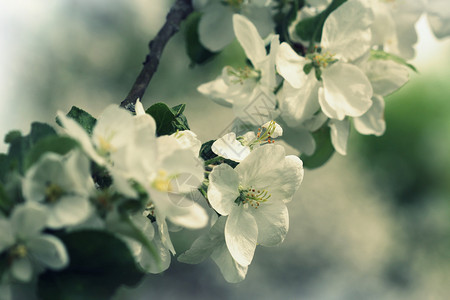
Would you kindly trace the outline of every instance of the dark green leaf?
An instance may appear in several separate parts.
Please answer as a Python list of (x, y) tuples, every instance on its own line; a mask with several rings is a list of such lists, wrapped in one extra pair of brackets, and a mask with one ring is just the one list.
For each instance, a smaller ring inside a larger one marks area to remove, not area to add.
[(331, 157), (335, 151), (331, 141), (330, 130), (329, 126), (325, 126), (313, 133), (316, 144), (316, 151), (311, 156), (303, 155), (300, 156), (303, 162), (305, 168), (312, 169), (319, 167), (325, 164)]
[(199, 155), (203, 160), (207, 161), (213, 158), (217, 157), (217, 156), (211, 149), (212, 145), (215, 141), (216, 140), (211, 140), (202, 144), (199, 154)]
[(85, 111), (73, 105), (67, 116), (73, 119), (79, 123), (89, 134), (92, 134), (93, 128), (94, 128), (96, 123), (96, 119), (91, 115)]
[(155, 120), (157, 126), (156, 131), (158, 136), (165, 135), (169, 135), (179, 130), (189, 130), (188, 121), (182, 113), (185, 107), (185, 104), (178, 105), (173, 107), (174, 108), (169, 108), (166, 104), (162, 103), (156, 103), (146, 110), (146, 113), (150, 114)]
[(187, 53), (191, 61), (191, 66), (198, 64), (202, 64), (210, 60), (218, 54), (218, 52), (212, 52), (205, 48), (201, 43), (199, 39), (198, 29), (198, 25), (202, 16), (202, 14), (198, 12), (194, 12), (187, 18), (186, 22), (186, 47)]
[(112, 297), (118, 288), (122, 285), (132, 286), (137, 284), (144, 275), (137, 268), (133, 257), (125, 243), (111, 234), (103, 231), (86, 230), (69, 233), (60, 237), (66, 246), (70, 259), (70, 265), (65, 269), (61, 271), (48, 271), (39, 277), (38, 284), (38, 296), (43, 299), (56, 299), (65, 300), (80, 299), (87, 300), (108, 299)]
[(5, 215), (9, 215), (9, 213), (12, 209), (14, 205), (14, 204), (10, 199), (2, 184), (0, 182), (0, 211)]
[(323, 26), (328, 16), (341, 5), (348, 0), (333, 0), (331, 4), (323, 11), (319, 14), (313, 17), (305, 19), (301, 21), (297, 24), (295, 29), (297, 34), (302, 40), (309, 41), (313, 44), (315, 42), (321, 42), (322, 32)]
[(304, 73), (308, 75), (311, 71), (313, 67), (313, 64), (311, 63), (304, 65), (303, 72), (304, 70)]
[(71, 150), (77, 147), (78, 143), (74, 140), (68, 137), (54, 136), (50, 136), (38, 141), (29, 151), (25, 158), (25, 170), (29, 168), (33, 164), (39, 160), (39, 159), (44, 153), (49, 152), (56, 153), (62, 155), (66, 154)]
[(20, 136), (15, 133), (13, 139), (10, 133), (8, 136), (9, 143), (10, 145), (8, 154), (10, 161), (10, 170), (16, 170), (23, 174), (25, 170), (25, 158), (32, 147), (40, 140), (46, 137), (56, 135), (56, 131), (48, 124), (35, 122), (31, 124), (31, 129), (29, 135), (25, 136)]
[(280, 42), (290, 41), (289, 35), (289, 31), (288, 29), (292, 22), (296, 19), (298, 11), (304, 6), (304, 0), (297, 0), (291, 1), (287, 3), (283, 0), (279, 0), (275, 7), (276, 7), (277, 11), (273, 18), (275, 22), (275, 32), (280, 36)]

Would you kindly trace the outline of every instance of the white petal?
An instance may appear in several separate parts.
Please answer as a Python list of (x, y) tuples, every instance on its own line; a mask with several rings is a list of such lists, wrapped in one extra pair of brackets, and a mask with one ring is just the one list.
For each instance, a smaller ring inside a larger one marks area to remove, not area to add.
[(288, 211), (286, 206), (283, 202), (279, 201), (270, 201), (261, 204), (258, 208), (251, 211), (252, 214), (256, 221), (258, 228), (258, 244), (265, 246), (275, 246), (281, 243), (284, 239), (288, 231), (289, 227), (289, 220)]
[(153, 255), (143, 246), (139, 257), (138, 262), (144, 270), (150, 273), (155, 274), (160, 273), (166, 270), (170, 266), (171, 258), (170, 252), (168, 250), (161, 241), (159, 234), (156, 234), (153, 240), (153, 243), (158, 253), (159, 260), (157, 261)]
[(372, 21), (372, 17), (371, 10), (362, 3), (362, 1), (351, 0), (344, 3), (329, 15), (324, 24), (322, 36), (321, 45), (324, 49), (332, 54), (334, 54), (339, 58), (345, 58), (349, 60), (353, 60), (361, 56), (369, 49), (371, 40), (371, 32), (369, 27)]
[(234, 39), (232, 19), (233, 11), (227, 7), (226, 7), (215, 1), (206, 7), (203, 15), (199, 23), (198, 29), (200, 42), (211, 51), (214, 52), (221, 50)]
[(366, 69), (366, 73), (368, 78), (372, 85), (374, 94), (377, 94), (383, 96), (389, 95), (404, 85), (409, 79), (409, 72), (408, 68), (395, 62), (388, 60), (372, 60), (367, 63)]
[(81, 223), (89, 217), (92, 208), (89, 201), (87, 197), (72, 195), (74, 196), (63, 196), (58, 202), (54, 204), (48, 209), (49, 213), (47, 225), (52, 228), (60, 228), (66, 226), (75, 225)]
[(159, 234), (161, 241), (162, 245), (167, 249), (173, 254), (175, 254), (176, 253), (173, 245), (168, 231), (168, 227), (166, 221), (158, 216), (158, 214), (156, 214), (156, 218), (158, 226)]
[(311, 155), (314, 153), (316, 145), (315, 141), (309, 130), (303, 127), (294, 128), (284, 127), (284, 141), (290, 145), (294, 148), (299, 150), (303, 154), (307, 155)]
[(349, 121), (345, 119), (341, 121), (333, 119), (331, 119), (328, 124), (331, 129), (331, 139), (333, 146), (338, 153), (342, 155), (346, 155), (347, 147), (347, 143), (350, 130), (350, 126)]
[(202, 94), (207, 96), (217, 103), (226, 107), (232, 107), (233, 101), (230, 97), (229, 90), (229, 86), (225, 82), (221, 75), (216, 79), (198, 86), (197, 90)]
[(238, 40), (245, 52), (247, 56), (254, 65), (258, 62), (262, 60), (266, 57), (266, 52), (264, 42), (260, 36), (256, 28), (247, 18), (243, 16), (238, 14), (233, 14), (233, 24), (234, 32)]
[(233, 106), (233, 111), (240, 122), (253, 125), (258, 126), (266, 122), (278, 118), (279, 113), (276, 109), (277, 101), (273, 91), (266, 87), (258, 84), (253, 88), (251, 95), (245, 95), (245, 101), (240, 102), (236, 102)]
[(185, 207), (181, 207), (177, 206), (173, 207), (167, 215), (168, 219), (175, 224), (181, 226), (192, 229), (197, 229), (202, 228), (206, 226), (208, 222), (208, 216), (203, 208), (198, 204), (191, 201), (191, 205)]
[(272, 122), (274, 122), (274, 125), (275, 127), (271, 135), (269, 135), (273, 138), (276, 138), (282, 136), (283, 134), (283, 130), (281, 126), (277, 123), (273, 121), (269, 121), (271, 122), (267, 122), (260, 127), (267, 129)]
[(260, 147), (251, 152), (249, 156), (244, 160), (234, 169), (239, 175), (241, 179), (241, 183), (246, 187), (252, 186), (262, 188), (270, 184), (274, 179), (273, 170), (278, 168), (284, 165), (285, 157), (285, 150), (281, 145), (268, 144)]
[(353, 119), (356, 130), (362, 134), (373, 134), (378, 136), (383, 135), (386, 128), (386, 124), (384, 118), (384, 109), (385, 105), (383, 97), (379, 96), (372, 97), (373, 104), (369, 110), (362, 116)]
[(44, 234), (46, 235), (41, 235), (32, 239), (27, 242), (27, 247), (30, 251), (30, 255), (39, 262), (52, 269), (57, 270), (64, 268), (68, 265), (69, 261), (68, 255), (65, 247), (63, 243), (57, 238), (51, 235)]
[(0, 233), (1, 231), (0, 238), (0, 253), (11, 246), (15, 243), (15, 238), (13, 232), (12, 226), (8, 220), (0, 216)]
[(248, 267), (241, 265), (235, 261), (228, 250), (227, 245), (223, 244), (213, 252), (211, 256), (212, 258), (219, 268), (226, 281), (230, 283), (235, 283), (240, 282), (245, 279), (247, 273)]
[(183, 131), (179, 131), (173, 134), (172, 135), (176, 137), (177, 141), (180, 145), (182, 149), (188, 149), (192, 151), (195, 156), (198, 156), (202, 144), (195, 133), (189, 130), (185, 130)]
[(438, 16), (434, 15), (428, 14), (428, 20), (431, 28), (436, 37), (440, 39), (444, 38), (450, 35), (450, 15), (446, 18), (442, 18)]
[(141, 99), (137, 99), (136, 103), (135, 104), (135, 112), (137, 116), (141, 115), (145, 115), (146, 113), (144, 108), (140, 100)]
[(23, 258), (13, 260), (11, 267), (11, 272), (14, 278), (24, 282), (28, 282), (31, 280), (33, 273), (33, 269), (30, 261), (27, 257), (23, 257)]
[(250, 154), (250, 148), (247, 146), (243, 146), (236, 138), (236, 134), (233, 132), (231, 132), (216, 140), (211, 147), (211, 149), (215, 154), (224, 158), (239, 162), (241, 161)]
[(44, 228), (46, 224), (47, 220), (47, 210), (43, 207), (39, 205), (26, 204), (24, 205), (16, 206), (11, 216), (11, 224), (13, 229), (17, 235), (21, 239), (27, 239), (38, 235)]
[(209, 176), (210, 183), (208, 189), (208, 199), (212, 207), (218, 212), (222, 215), (228, 215), (232, 209), (235, 205), (234, 201), (236, 200), (239, 195), (239, 176), (237, 172), (227, 164), (222, 164), (215, 167)]
[(311, 118), (320, 108), (318, 100), (318, 90), (319, 86), (318, 81), (313, 77), (315, 76), (312, 71), (305, 79), (303, 86), (300, 88), (294, 88), (286, 81), (278, 94), (280, 104), (281, 116), (288, 126), (294, 127), (299, 126), (306, 120)]
[(58, 110), (57, 115), (58, 119), (60, 120), (64, 129), (64, 133), (68, 135), (79, 142), (81, 146), (88, 156), (95, 161), (98, 165), (103, 165), (106, 163), (105, 159), (98, 154), (93, 145), (90, 137), (87, 133), (76, 121), (71, 118), (67, 117), (65, 114)]
[(114, 152), (116, 149), (129, 145), (133, 139), (133, 132), (134, 122), (133, 117), (127, 110), (123, 109), (116, 105), (109, 105), (100, 115), (94, 128), (92, 135), (93, 142), (98, 149), (102, 149), (102, 145), (106, 140), (112, 147), (111, 151)]
[(225, 245), (224, 240), (220, 241), (215, 239), (215, 241), (211, 240), (208, 234), (204, 234), (195, 240), (190, 249), (185, 252), (178, 257), (178, 261), (185, 263), (193, 264), (197, 264), (203, 261), (209, 257), (213, 252), (217, 246), (221, 244)]
[[(338, 62), (323, 71), (324, 99), (330, 107), (336, 111), (337, 119), (342, 120), (345, 115), (352, 116), (360, 116), (368, 110), (372, 104), (371, 98), (373, 93), (371, 85), (365, 74), (357, 67), (353, 65)], [(333, 114), (328, 116), (333, 119)], [(327, 112), (322, 108), (325, 114)]]
[(303, 68), (306, 62), (305, 58), (300, 56), (293, 50), (289, 44), (283, 42), (280, 46), (277, 54), (276, 61), (276, 65), (278, 73), (295, 88), (301, 88), (306, 80), (307, 75), (304, 73)]
[(235, 206), (228, 217), (225, 227), (225, 240), (232, 257), (241, 265), (248, 266), (252, 261), (257, 242), (258, 230), (256, 222), (252, 215), (242, 206)]

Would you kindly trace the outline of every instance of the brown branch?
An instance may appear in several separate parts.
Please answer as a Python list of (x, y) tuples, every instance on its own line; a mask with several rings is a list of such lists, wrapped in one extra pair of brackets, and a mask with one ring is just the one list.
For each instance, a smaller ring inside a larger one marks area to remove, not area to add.
[(137, 100), (142, 98), (152, 78), (158, 67), (161, 55), (167, 43), (170, 39), (179, 29), (180, 24), (189, 14), (193, 12), (193, 8), (191, 0), (176, 0), (176, 1), (171, 8), (166, 18), (166, 22), (165, 23), (156, 36), (149, 44), (149, 54), (147, 55), (141, 71), (126, 98), (121, 102), (120, 106), (134, 112), (134, 106)]

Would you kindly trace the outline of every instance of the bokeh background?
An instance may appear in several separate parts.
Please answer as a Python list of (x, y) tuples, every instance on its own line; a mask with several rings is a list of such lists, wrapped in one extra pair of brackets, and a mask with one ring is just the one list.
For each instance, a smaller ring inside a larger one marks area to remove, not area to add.
[[(424, 18), (418, 23), (419, 39), (415, 64), (420, 73), (411, 75), (411, 81), (398, 92), (386, 99), (386, 113), (387, 131), (382, 138), (352, 134), (347, 157), (336, 155), (324, 166), (316, 170), (307, 171), (301, 188), (290, 205), (290, 231), (283, 245), (273, 248), (258, 247), (246, 280), (238, 284), (227, 284), (211, 259), (199, 265), (184, 265), (173, 260), (170, 269), (162, 274), (148, 276), (134, 289), (120, 289), (115, 299), (301, 299), (449, 299), (450, 289), (450, 38), (438, 42), (432, 35)], [(80, 106), (95, 116), (109, 103), (119, 103), (126, 95), (141, 67), (149, 42), (163, 23), (171, 1), (159, 0), (70, 0), (64, 1), (2, 0), (0, 7), (0, 136), (15, 128), (27, 133), (32, 120), (53, 123), (56, 110), (68, 111), (72, 105)], [(216, 138), (230, 126), (233, 116), (229, 109), (218, 106), (196, 92), (196, 86), (217, 77), (223, 65), (245, 60), (239, 47), (235, 42), (213, 61), (202, 66), (190, 67), (181, 33), (172, 39), (163, 55), (159, 70), (151, 83), (143, 100), (145, 108), (160, 100), (172, 105), (187, 103), (186, 114), (192, 128), (203, 142)], [(173, 235), (179, 254), (188, 248), (198, 232), (181, 231)], [(6, 145), (1, 143), (0, 150), (4, 153)]]

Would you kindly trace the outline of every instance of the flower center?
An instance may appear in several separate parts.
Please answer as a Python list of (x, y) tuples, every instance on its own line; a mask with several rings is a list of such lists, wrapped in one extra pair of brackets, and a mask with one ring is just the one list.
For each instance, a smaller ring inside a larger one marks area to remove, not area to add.
[(165, 192), (169, 192), (173, 190), (173, 188), (171, 182), (173, 178), (173, 176), (168, 176), (168, 173), (164, 170), (158, 170), (156, 178), (154, 179), (151, 186), (159, 191)]
[(26, 256), (28, 252), (26, 246), (22, 244), (16, 244), (16, 245), (12, 247), (9, 251), (10, 258), (13, 259), (18, 259), (22, 258)]
[(262, 189), (258, 189), (251, 187), (246, 189), (242, 188), (239, 189), (240, 193), (240, 195), (235, 201), (238, 205), (243, 204), (248, 204), (256, 209), (260, 206), (260, 204), (268, 201), (271, 196), (271, 194), (267, 191), (269, 190)]
[(111, 141), (115, 134), (116, 133), (112, 133), (108, 135), (110, 136), (103, 136), (97, 135), (98, 145), (98, 153), (102, 156), (107, 156), (111, 153), (117, 150), (116, 149), (112, 144)]
[(331, 54), (330, 52), (321, 53), (321, 49), (319, 48), (317, 52), (311, 53), (306, 55), (306, 59), (307, 57), (312, 62), (305, 65), (303, 69), (306, 75), (310, 73), (312, 69), (314, 69), (316, 78), (317, 80), (321, 81), (322, 69), (326, 68), (335, 63), (339, 60), (335, 58), (335, 54)]
[(50, 182), (48, 182), (46, 183), (45, 194), (45, 199), (44, 201), (48, 203), (54, 203), (59, 200), (60, 197), (64, 194), (64, 190), (58, 185), (54, 183)]
[(236, 69), (230, 66), (229, 65), (226, 69), (226, 73), (230, 78), (230, 82), (234, 84), (238, 83), (242, 85), (246, 79), (255, 79), (257, 82), (260, 78), (260, 72), (248, 66), (243, 67), (245, 68), (240, 68)]
[(237, 137), (237, 139), (243, 146), (247, 146), (251, 149), (253, 149), (255, 145), (267, 143), (269, 144), (275, 142), (272, 137), (272, 136), (275, 131), (277, 126), (276, 122), (272, 120), (271, 122), (270, 120), (269, 125), (258, 128), (258, 132), (256, 137), (252, 140), (248, 141), (242, 136)]

